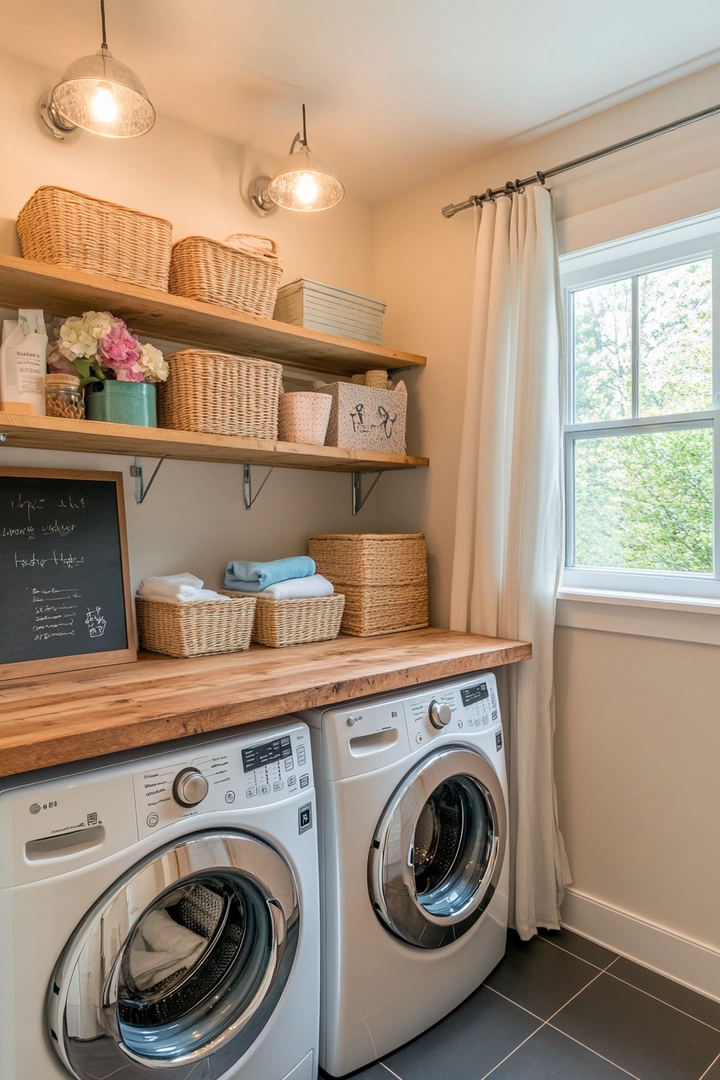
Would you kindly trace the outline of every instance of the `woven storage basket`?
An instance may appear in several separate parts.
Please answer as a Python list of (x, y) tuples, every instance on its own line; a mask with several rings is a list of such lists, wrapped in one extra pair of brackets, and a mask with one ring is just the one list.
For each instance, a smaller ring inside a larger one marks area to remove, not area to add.
[(343, 632), (356, 636), (369, 636), (428, 626), (428, 597), (426, 545), (424, 534), (327, 534), (309, 536), (308, 541), (309, 556), (316, 562), (316, 571), (329, 579), (346, 597), (341, 627)]
[(203, 237), (191, 236), (175, 243), (172, 249), (169, 280), (170, 292), (185, 297), (271, 318), (273, 314), (282, 270), (277, 256), (278, 246), (271, 240), (272, 252), (256, 255), (241, 251), (227, 244)]
[[(258, 596), (252, 632), (252, 641), (265, 646), (280, 647), (334, 639), (339, 633), (345, 600), (344, 594), (336, 594), (324, 597), (275, 600)], [(220, 590), (225, 595), (233, 595), (230, 591)]]
[(236, 597), (228, 602), (209, 601), (177, 602), (136, 597), (136, 607), (139, 642), (141, 648), (175, 657), (188, 657), (244, 651), (249, 647), (255, 607), (255, 597)]
[(282, 391), (282, 366), (271, 362), (193, 349), (179, 352), (167, 357), (170, 373), (167, 382), (159, 386), (158, 405), (158, 426), (180, 430), (273, 439), (277, 439), (279, 398)]
[(172, 239), (171, 222), (123, 206), (93, 198), (64, 188), (44, 186), (35, 191), (18, 215), (17, 226), (23, 257), (44, 263), (67, 267), (113, 278), (152, 289), (167, 291)]

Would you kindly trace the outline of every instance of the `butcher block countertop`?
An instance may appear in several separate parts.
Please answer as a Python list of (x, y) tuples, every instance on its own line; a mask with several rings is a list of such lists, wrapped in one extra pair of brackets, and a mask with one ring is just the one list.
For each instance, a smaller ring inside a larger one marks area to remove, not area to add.
[(304, 709), (414, 686), (421, 683), (513, 663), (531, 657), (530, 644), (430, 628), (371, 638), (341, 636), (335, 640), (276, 649), (253, 645), (247, 652), (192, 659), (175, 659), (144, 653), (137, 662), (0, 682), (0, 777), (226, 728)]

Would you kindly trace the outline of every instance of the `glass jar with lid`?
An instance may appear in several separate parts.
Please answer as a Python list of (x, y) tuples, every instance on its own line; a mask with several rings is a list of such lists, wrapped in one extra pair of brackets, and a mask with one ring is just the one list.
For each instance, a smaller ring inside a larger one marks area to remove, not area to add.
[(78, 420), (84, 418), (84, 406), (83, 393), (80, 387), (80, 378), (74, 375), (58, 373), (46, 375), (46, 416)]

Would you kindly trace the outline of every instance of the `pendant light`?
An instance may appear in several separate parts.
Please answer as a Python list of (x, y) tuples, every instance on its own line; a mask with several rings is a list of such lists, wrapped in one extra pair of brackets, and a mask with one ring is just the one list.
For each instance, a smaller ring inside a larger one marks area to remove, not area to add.
[(155, 111), (142, 84), (132, 70), (113, 57), (107, 45), (105, 19), (105, 1), (100, 0), (102, 31), (102, 45), (96, 54), (79, 58), (69, 65), (60, 81), (50, 93), (44, 95), (39, 104), (41, 117), (56, 138), (63, 140), (66, 134), (79, 127), (95, 134), (116, 138), (129, 138), (143, 135), (151, 129), (155, 121)]
[(274, 212), (277, 206), (301, 212), (315, 212), (331, 208), (339, 203), (344, 196), (344, 189), (331, 164), (318, 155), (311, 152), (308, 147), (306, 125), (306, 106), (302, 105), (303, 124), (302, 137), (299, 131), (294, 137), (288, 157), (271, 179), (266, 176), (257, 177), (250, 185), (248, 195), (251, 204), (261, 216)]

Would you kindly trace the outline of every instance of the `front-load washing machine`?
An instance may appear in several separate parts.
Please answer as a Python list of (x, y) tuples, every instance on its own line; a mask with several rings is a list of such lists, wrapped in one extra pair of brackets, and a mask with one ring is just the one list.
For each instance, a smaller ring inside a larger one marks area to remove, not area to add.
[(501, 960), (505, 949), (508, 907), (508, 831), (507, 788), (503, 735), (495, 677), (489, 672), (420, 687), (393, 696), (377, 697), (301, 714), (311, 727), (320, 819), (321, 908), (323, 915), (320, 1064), (331, 1075), (340, 1076), (373, 1061), (427, 1029), (466, 998)]
[(308, 728), (294, 718), (282, 719), (199, 739), (0, 781), (0, 1077), (4, 1080), (266, 1080), (313, 1080), (317, 1075), (319, 976), (319, 898), (314, 788)]

